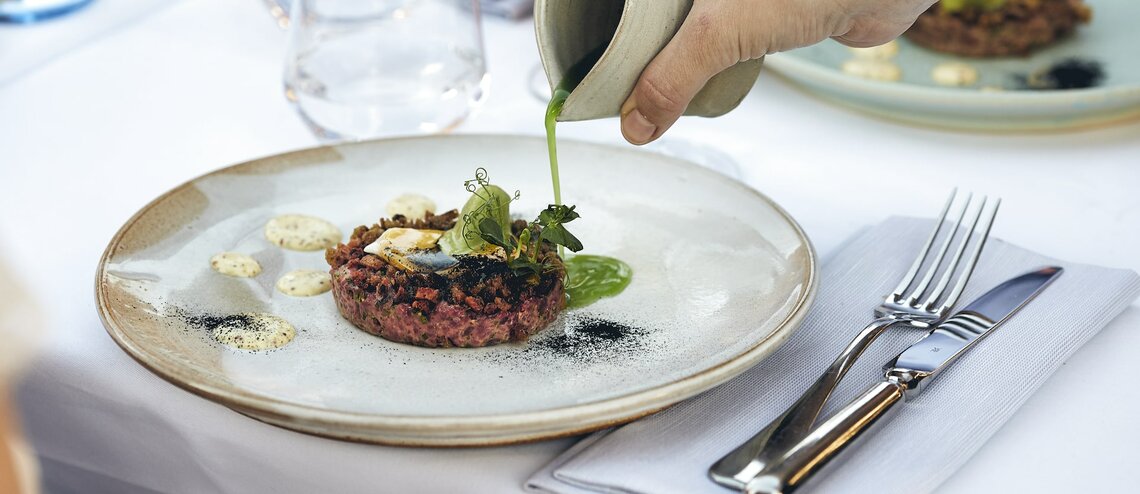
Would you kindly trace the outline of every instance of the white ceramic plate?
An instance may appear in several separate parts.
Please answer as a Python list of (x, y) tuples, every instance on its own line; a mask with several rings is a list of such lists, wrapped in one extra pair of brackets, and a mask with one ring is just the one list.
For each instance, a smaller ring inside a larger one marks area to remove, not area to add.
[[(299, 213), (326, 218), (348, 233), (357, 225), (375, 223), (390, 198), (407, 191), (427, 194), (443, 209), (460, 206), (468, 196), (462, 185), (478, 165), (488, 169), (492, 182), (523, 194), (512, 212), (531, 217), (550, 200), (551, 186), (542, 138), (504, 136), (453, 136), (384, 140), (306, 150), (240, 164), (198, 178), (163, 195), (137, 213), (112, 240), (98, 269), (97, 296), (102, 318), (111, 336), (136, 360), (173, 383), (263, 421), (306, 432), (345, 439), (401, 445), (489, 445), (540, 439), (597, 429), (646, 415), (721, 383), (754, 365), (780, 345), (800, 322), (814, 294), (816, 271), (812, 247), (794, 221), (772, 202), (747, 186), (682, 161), (642, 151), (568, 141), (561, 143), (564, 200), (577, 205), (582, 217), (571, 225), (591, 253), (617, 256), (634, 267), (634, 280), (624, 294), (565, 314), (527, 342), (479, 349), (428, 349), (393, 343), (358, 330), (340, 317), (329, 294), (308, 298), (292, 298), (273, 290), (278, 275), (298, 268), (327, 269), (322, 253), (287, 252), (265, 241), (261, 230), (266, 221), (280, 214)], [(231, 349), (214, 341), (209, 332), (187, 323), (187, 318), (254, 311), (274, 313), (297, 327), (296, 340), (279, 350), (257, 353)], [(221, 251), (244, 251), (260, 261), (264, 271), (253, 279), (228, 278), (210, 270), (209, 257)], [(632, 327), (620, 340), (576, 339), (575, 328), (592, 316)]]
[[(847, 48), (831, 40), (812, 46), (767, 57), (766, 66), (812, 93), (831, 102), (883, 117), (915, 124), (964, 130), (997, 131), (1053, 130), (1105, 124), (1140, 117), (1140, 65), (1137, 61), (1136, 47), (1140, 45), (1140, 32), (1135, 25), (1140, 16), (1140, 3), (1130, 0), (1088, 0), (1094, 14), (1091, 23), (1079, 27), (1075, 35), (1028, 57), (1013, 57), (989, 59), (966, 59), (925, 49), (900, 38), (899, 54), (893, 61), (900, 66), (903, 76), (900, 82), (875, 81), (844, 74), (839, 67), (853, 55)], [(1100, 62), (1105, 76), (1101, 86), (1086, 89), (1039, 91), (1018, 89), (1018, 78), (1073, 57)], [(962, 61), (979, 69), (979, 83), (969, 87), (954, 88), (935, 85), (931, 75), (932, 67), (946, 61)]]

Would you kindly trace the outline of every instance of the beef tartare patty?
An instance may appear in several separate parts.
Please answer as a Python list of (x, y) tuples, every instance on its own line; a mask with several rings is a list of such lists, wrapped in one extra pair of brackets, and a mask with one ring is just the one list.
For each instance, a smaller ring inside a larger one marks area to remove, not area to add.
[[(400, 215), (382, 220), (377, 225), (356, 227), (348, 242), (327, 250), (326, 259), (331, 267), (332, 289), (338, 309), (345, 318), (364, 331), (393, 341), (428, 347), (478, 347), (525, 339), (550, 323), (564, 307), (564, 266), (550, 245), (543, 245), (541, 256), (554, 268), (532, 277), (516, 276), (504, 260), (482, 255), (457, 256), (458, 264), (439, 272), (406, 271), (362, 250), (390, 228), (410, 228), (426, 230), (448, 230), (455, 225), (459, 213), (453, 210), (439, 215), (428, 214), (422, 219), (412, 220)], [(517, 221), (511, 227), (517, 233), (526, 227), (526, 221)]]
[(945, 10), (943, 3), (937, 3), (920, 16), (915, 23), (905, 34), (912, 42), (933, 50), (972, 57), (1021, 56), (1029, 54), (1032, 50), (1046, 46), (1073, 32), (1078, 24), (1087, 23), (1091, 18), (1091, 10), (1080, 0), (1006, 0), (999, 8), (992, 10), (976, 8), (964, 8), (952, 12)]

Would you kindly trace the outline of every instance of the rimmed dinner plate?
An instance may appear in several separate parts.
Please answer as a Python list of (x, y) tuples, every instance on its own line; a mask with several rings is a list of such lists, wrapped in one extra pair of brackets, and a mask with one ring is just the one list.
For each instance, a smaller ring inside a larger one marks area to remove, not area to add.
[[(767, 57), (767, 67), (825, 100), (884, 118), (922, 125), (963, 130), (994, 131), (1057, 130), (1105, 124), (1140, 117), (1140, 63), (1136, 63), (1136, 47), (1140, 45), (1140, 30), (1135, 29), (1135, 20), (1140, 18), (1140, 3), (1128, 0), (1088, 0), (1094, 14), (1091, 23), (1079, 27), (1075, 35), (1027, 57), (1007, 57), (991, 59), (969, 59), (927, 50), (900, 37), (898, 56), (892, 60), (901, 68), (902, 78), (899, 82), (876, 81), (846, 74), (840, 70), (843, 62), (853, 57), (849, 50), (837, 42), (829, 40), (819, 44)], [(1100, 85), (1084, 89), (1056, 90), (1023, 90), (1022, 78), (1063, 61), (1074, 59), (1099, 64), (1105, 77)], [(967, 87), (944, 87), (934, 83), (931, 72), (936, 65), (951, 61), (965, 62), (979, 70), (979, 82)]]
[[(623, 294), (564, 314), (528, 342), (477, 349), (427, 349), (389, 342), (356, 329), (339, 315), (330, 295), (294, 298), (273, 289), (278, 276), (295, 268), (327, 269), (322, 253), (285, 251), (265, 240), (262, 226), (276, 215), (298, 213), (325, 218), (347, 234), (354, 226), (376, 222), (388, 200), (406, 191), (426, 194), (444, 209), (460, 206), (468, 196), (462, 184), (480, 166), (489, 170), (491, 182), (522, 193), (512, 212), (531, 217), (552, 198), (544, 140), (530, 136), (446, 136), (382, 140), (310, 149), (247, 162), (201, 176), (157, 198), (127, 222), (109, 244), (97, 273), (97, 303), (107, 331), (126, 352), (157, 374), (186, 389), (265, 422), (323, 436), (386, 444), (445, 446), (502, 444), (561, 436), (597, 429), (641, 417), (724, 382), (757, 363), (780, 345), (800, 323), (813, 297), (817, 274), (812, 246), (794, 221), (772, 201), (744, 185), (683, 161), (637, 150), (570, 141), (560, 142), (564, 201), (577, 205), (581, 218), (570, 225), (590, 253), (616, 256), (633, 266), (634, 280)], [(279, 350), (260, 352), (238, 350), (219, 344), (199, 321), (243, 312), (268, 312), (288, 320), (298, 329), (295, 340)], [(210, 270), (209, 258), (222, 251), (245, 252), (259, 261), (264, 271), (255, 278), (229, 278)]]

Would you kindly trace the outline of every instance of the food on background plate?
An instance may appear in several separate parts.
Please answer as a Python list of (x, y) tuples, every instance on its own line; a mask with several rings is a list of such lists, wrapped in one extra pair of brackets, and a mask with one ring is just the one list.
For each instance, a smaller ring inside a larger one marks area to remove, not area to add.
[(862, 59), (885, 60), (890, 60), (897, 56), (899, 52), (899, 45), (896, 40), (892, 40), (883, 44), (870, 47), (847, 47), (850, 52), (857, 58)]
[(277, 246), (290, 250), (301, 251), (319, 251), (336, 245), (342, 240), (342, 234), (336, 226), (320, 218), (297, 214), (287, 214), (273, 218), (267, 222), (264, 231), (266, 239)]
[(899, 54), (899, 45), (897, 41), (893, 40), (881, 45), (863, 48), (848, 47), (848, 51), (854, 56), (846, 61), (841, 65), (841, 70), (846, 74), (867, 79), (880, 81), (893, 82), (901, 80), (903, 74), (901, 68), (892, 60)]
[(298, 269), (287, 273), (281, 276), (276, 283), (276, 289), (284, 294), (299, 297), (305, 297), (318, 295), (331, 290), (331, 279), (328, 272), (308, 269)]
[(971, 57), (1024, 56), (1037, 49), (1048, 46), (1074, 32), (1079, 24), (1089, 23), (1092, 10), (1080, 0), (942, 0), (928, 9), (904, 35), (914, 43), (936, 51)]
[(393, 341), (428, 347), (478, 347), (525, 339), (552, 322), (565, 306), (564, 277), (567, 272), (554, 247), (563, 246), (576, 252), (583, 246), (564, 226), (578, 217), (573, 206), (550, 205), (533, 221), (511, 220), (509, 206), (516, 198), (488, 181), (486, 171), (481, 169), (464, 186), (473, 194), (460, 212), (454, 210), (438, 215), (427, 213), (421, 218), (410, 218), (400, 215), (354, 229), (347, 243), (328, 249), (325, 256), (331, 268), (334, 299), (341, 314), (358, 328)]
[(953, 61), (951, 62), (944, 62), (937, 65), (931, 70), (931, 77), (937, 84), (945, 86), (969, 86), (977, 83), (979, 76), (978, 70), (969, 64)]
[(223, 252), (213, 256), (210, 260), (210, 265), (213, 270), (221, 274), (234, 277), (239, 277), (250, 278), (255, 277), (261, 273), (262, 269), (259, 263), (249, 255), (236, 252)]
[(844, 73), (858, 77), (874, 80), (892, 82), (901, 80), (902, 74), (901, 68), (896, 64), (890, 61), (871, 58), (854, 58), (844, 62), (841, 67)]

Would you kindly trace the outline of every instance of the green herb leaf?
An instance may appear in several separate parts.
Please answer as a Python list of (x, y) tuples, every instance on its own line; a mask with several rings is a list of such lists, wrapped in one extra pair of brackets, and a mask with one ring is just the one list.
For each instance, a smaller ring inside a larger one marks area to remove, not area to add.
[(530, 226), (529, 226), (521, 231), (518, 237), (518, 241), (519, 249), (525, 251), (522, 253), (533, 260), (534, 260), (537, 253), (535, 248), (532, 244), (532, 230)]
[(547, 208), (539, 213), (538, 222), (542, 227), (567, 223), (580, 217), (575, 210), (576, 206), (556, 205), (549, 205)]
[(580, 251), (584, 248), (582, 242), (560, 224), (554, 224), (544, 228), (540, 236), (541, 239), (556, 245), (561, 245), (574, 252)]
[(564, 225), (580, 217), (574, 206), (550, 205), (539, 213), (538, 217), (516, 236), (512, 231), (508, 205), (518, 198), (518, 191), (512, 196), (502, 189), (490, 183), (486, 169), (479, 168), (475, 174), (475, 178), (464, 182), (464, 186), (472, 195), (464, 206), (455, 226), (444, 233), (439, 242), (442, 252), (452, 255), (477, 254), (486, 253), (490, 244), (503, 248), (507, 256), (508, 266), (516, 276), (534, 276), (554, 269), (549, 257), (542, 255), (542, 242), (564, 247), (576, 252), (583, 250), (582, 242), (566, 229)]
[(504, 248), (509, 255), (517, 247), (516, 240), (513, 236), (504, 235), (504, 228), (494, 219), (489, 217), (485, 217), (478, 223), (479, 234), (480, 238), (489, 243)]
[(545, 268), (544, 264), (532, 261), (524, 257), (508, 260), (508, 266), (516, 276), (528, 276), (541, 274)]
[(479, 226), (483, 219), (490, 218), (498, 222), (503, 228), (501, 237), (505, 238), (510, 235), (510, 220), (509, 205), (518, 195), (512, 196), (500, 187), (490, 184), (486, 169), (480, 168), (476, 170), (475, 178), (464, 182), (464, 186), (472, 194), (464, 205), (454, 227), (445, 232), (439, 241), (439, 246), (444, 253), (454, 256), (482, 252), (487, 248), (488, 242), (482, 238)]
[(537, 223), (543, 227), (540, 238), (553, 244), (564, 246), (575, 253), (583, 249), (582, 243), (564, 227), (564, 224), (580, 217), (575, 210), (575, 206), (557, 205), (549, 205), (546, 209), (540, 212)]

